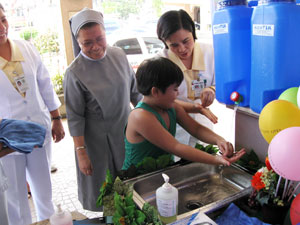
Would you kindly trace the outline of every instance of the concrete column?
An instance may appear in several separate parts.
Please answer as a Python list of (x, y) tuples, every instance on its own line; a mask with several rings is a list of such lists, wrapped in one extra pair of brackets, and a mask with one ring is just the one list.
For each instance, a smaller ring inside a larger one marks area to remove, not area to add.
[(67, 62), (68, 65), (72, 62), (74, 58), (72, 46), (71, 31), (70, 32), (69, 20), (72, 16), (83, 8), (85, 7), (92, 8), (92, 0), (60, 0), (61, 12), (63, 29), (65, 46), (65, 50), (66, 54)]

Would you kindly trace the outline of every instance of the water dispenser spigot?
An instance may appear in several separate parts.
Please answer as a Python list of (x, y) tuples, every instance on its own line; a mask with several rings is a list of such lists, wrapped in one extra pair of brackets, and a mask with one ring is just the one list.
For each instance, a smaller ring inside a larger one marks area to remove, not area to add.
[(231, 93), (230, 98), (236, 105), (239, 105), (243, 100), (242, 94), (241, 96), (238, 92), (235, 91)]

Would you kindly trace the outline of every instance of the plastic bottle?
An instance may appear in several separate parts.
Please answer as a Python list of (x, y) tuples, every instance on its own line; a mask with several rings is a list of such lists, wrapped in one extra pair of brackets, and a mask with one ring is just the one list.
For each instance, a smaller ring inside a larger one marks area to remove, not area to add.
[(177, 217), (178, 209), (178, 190), (173, 186), (169, 183), (169, 178), (166, 174), (162, 173), (165, 183), (160, 187), (156, 190), (156, 201), (157, 207), (161, 221), (165, 224), (167, 224), (176, 221)]
[(58, 205), (57, 206), (57, 210), (50, 218), (50, 224), (53, 225), (73, 225), (73, 222), (71, 213), (67, 211), (63, 211), (61, 208), (60, 204)]
[(215, 68), (216, 90), (216, 98), (219, 102), (231, 105), (235, 103), (230, 98), (231, 92), (238, 92), (243, 97), (243, 101), (239, 102), (239, 106), (248, 106), (250, 99), (250, 86), (251, 52), (251, 19), (253, 8), (247, 6), (247, 0), (218, 0), (218, 10), (214, 12), (213, 19), (213, 38), (214, 48)]

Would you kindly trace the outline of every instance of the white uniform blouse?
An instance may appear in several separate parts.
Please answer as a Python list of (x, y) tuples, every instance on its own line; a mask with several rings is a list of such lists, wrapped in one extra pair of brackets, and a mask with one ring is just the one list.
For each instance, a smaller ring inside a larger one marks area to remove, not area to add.
[[(47, 129), (47, 135), (45, 141), (51, 141), (50, 137), (51, 131), (51, 121), (49, 112), (58, 109), (60, 102), (55, 92), (48, 72), (41, 60), (38, 52), (32, 44), (26, 41), (20, 40), (15, 40), (14, 42), (21, 52), (25, 61), (21, 62), (23, 69), (25, 78), (29, 88), (26, 92), (25, 98), (16, 90), (4, 72), (0, 69), (0, 88), (1, 92), (0, 97), (0, 118), (13, 119), (17, 119), (39, 123)], [(19, 153), (11, 153), (14, 154), (21, 154)]]

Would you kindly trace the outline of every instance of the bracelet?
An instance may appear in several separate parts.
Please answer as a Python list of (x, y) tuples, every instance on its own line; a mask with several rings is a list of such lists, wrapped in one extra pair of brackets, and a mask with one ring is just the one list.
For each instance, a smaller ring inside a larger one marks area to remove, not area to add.
[(52, 120), (61, 120), (62, 118), (62, 116), (58, 116), (56, 117), (52, 117)]
[(212, 86), (207, 87), (209, 88), (215, 92), (215, 88), (216, 87)]
[(82, 149), (86, 149), (86, 148), (85, 144), (84, 146), (81, 146), (75, 147), (75, 151), (81, 150)]

